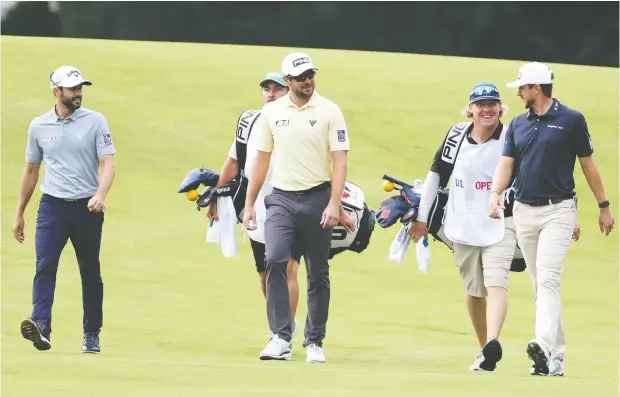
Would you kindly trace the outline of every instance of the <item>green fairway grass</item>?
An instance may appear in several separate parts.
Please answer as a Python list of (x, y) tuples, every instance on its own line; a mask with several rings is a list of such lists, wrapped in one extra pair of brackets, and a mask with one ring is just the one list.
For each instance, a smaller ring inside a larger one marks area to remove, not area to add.
[[(306, 365), (302, 331), (295, 339), (292, 362), (260, 362), (258, 355), (267, 342), (268, 326), (249, 242), (238, 233), (239, 257), (223, 259), (218, 246), (205, 243), (207, 217), (176, 191), (188, 170), (203, 166), (219, 171), (234, 137), (236, 119), (243, 110), (262, 108), (258, 83), (267, 71), (279, 70), (281, 60), (294, 49), (221, 45), (2, 37), (2, 194), (1, 397), (281, 397), (502, 396), (612, 397), (618, 395), (618, 229), (606, 238), (598, 231), (597, 206), (578, 165), (575, 170), (582, 238), (570, 248), (562, 279), (563, 311), (567, 345), (564, 378), (531, 377), (525, 346), (534, 335), (534, 301), (528, 273), (511, 273), (508, 317), (501, 339), (505, 354), (494, 373), (468, 372), (479, 348), (465, 308), (463, 288), (451, 254), (444, 245), (432, 244), (429, 274), (418, 272), (413, 245), (403, 264), (387, 261), (389, 246), (399, 226), (384, 230), (377, 226), (368, 249), (360, 255), (348, 251), (331, 261), (332, 296), (325, 348), (326, 365)], [(69, 243), (61, 257), (53, 313), (52, 350), (40, 353), (18, 333), (20, 321), (31, 313), (35, 218), (41, 193), (38, 186), (26, 212), (25, 244), (17, 244), (11, 232), (24, 157), (27, 129), (32, 118), (52, 109), (54, 99), (47, 77), (61, 64), (77, 66), (94, 85), (85, 88), (83, 105), (106, 115), (116, 148), (116, 179), (107, 200), (101, 257), (104, 286), (104, 325), (101, 335), (102, 355), (81, 355), (82, 321), (81, 285), (73, 248)], [(524, 62), (432, 56), (310, 49), (309, 53), (318, 69), (316, 90), (341, 106), (351, 138), (348, 179), (364, 189), (368, 204), (376, 210), (381, 199), (390, 196), (380, 188), (383, 173), (408, 181), (425, 177), (434, 154), (451, 124), (464, 120), (459, 111), (467, 104), (469, 91), (479, 81), (495, 82), (510, 110), (504, 122), (525, 111), (515, 89), (504, 88)], [(550, 64), (556, 76), (555, 97), (585, 115), (594, 143), (595, 155), (614, 213), (618, 218), (618, 69)], [(305, 270), (301, 267), (298, 322), (305, 323)]]

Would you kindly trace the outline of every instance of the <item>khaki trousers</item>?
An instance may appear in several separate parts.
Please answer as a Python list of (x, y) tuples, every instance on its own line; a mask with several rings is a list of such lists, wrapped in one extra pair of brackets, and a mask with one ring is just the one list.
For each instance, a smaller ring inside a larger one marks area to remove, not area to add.
[(513, 210), (513, 214), (518, 242), (524, 256), (535, 294), (536, 320), (535, 331), (536, 339), (546, 345), (550, 350), (552, 358), (559, 358), (563, 359), (565, 351), (565, 338), (562, 320), (560, 288), (563, 264), (567, 254), (576, 220), (576, 206), (572, 198), (559, 203), (542, 206), (532, 206), (516, 201)]

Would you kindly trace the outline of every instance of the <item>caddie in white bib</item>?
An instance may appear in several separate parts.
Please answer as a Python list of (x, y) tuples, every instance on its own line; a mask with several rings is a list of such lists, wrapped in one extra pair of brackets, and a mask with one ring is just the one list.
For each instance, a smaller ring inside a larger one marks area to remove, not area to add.
[(481, 144), (471, 144), (468, 139), (463, 139), (458, 156), (453, 169), (448, 202), (446, 208), (444, 230), (447, 238), (454, 242), (481, 247), (491, 246), (502, 241), (505, 233), (505, 227), (503, 213), (500, 219), (493, 219), (488, 216), (487, 205), (494, 172), (501, 156), (506, 127), (502, 131), (500, 139), (491, 139)]

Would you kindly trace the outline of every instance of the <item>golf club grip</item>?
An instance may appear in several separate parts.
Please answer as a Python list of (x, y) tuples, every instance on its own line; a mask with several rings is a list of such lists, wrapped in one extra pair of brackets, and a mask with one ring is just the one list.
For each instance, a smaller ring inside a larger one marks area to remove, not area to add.
[(398, 185), (405, 187), (411, 187), (411, 185), (397, 179), (391, 177), (385, 174), (384, 173), (383, 179), (391, 182)]

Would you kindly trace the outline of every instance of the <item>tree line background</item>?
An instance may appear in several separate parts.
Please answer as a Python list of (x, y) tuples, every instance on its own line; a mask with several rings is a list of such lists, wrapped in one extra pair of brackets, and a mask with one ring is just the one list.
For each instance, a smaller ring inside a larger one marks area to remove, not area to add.
[(449, 55), (618, 67), (619, 21), (618, 2), (317, 2), (216, 2), (48, 2), (20, 2), (5, 15), (1, 28), (4, 35), (68, 37), (160, 41), (174, 41), (344, 49)]

